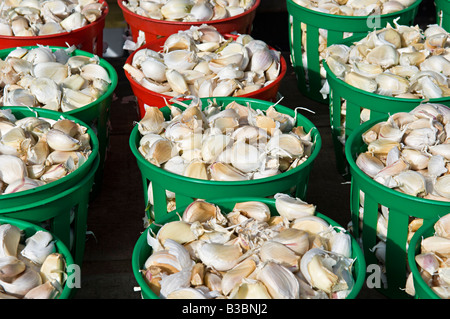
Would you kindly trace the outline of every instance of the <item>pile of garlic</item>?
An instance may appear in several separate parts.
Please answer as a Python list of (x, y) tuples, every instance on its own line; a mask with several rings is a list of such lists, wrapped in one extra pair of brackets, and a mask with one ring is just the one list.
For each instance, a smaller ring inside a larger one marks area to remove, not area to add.
[[(441, 201), (450, 201), (449, 183), (450, 179), (449, 169), (450, 155), (449, 131), (450, 115), (450, 109), (442, 104), (424, 103), (419, 105), (410, 112), (402, 112), (391, 114), (387, 120), (378, 123), (362, 134), (362, 138), (367, 146), (367, 151), (358, 155), (356, 159), (356, 164), (361, 170), (375, 181), (385, 186), (400, 192), (426, 199)], [(389, 216), (389, 208), (381, 205), (377, 221), (377, 236), (379, 241), (373, 249), (376, 256), (383, 266), (385, 262), (385, 248)], [(423, 220), (419, 218), (410, 217), (407, 242), (408, 243), (418, 228), (422, 226)], [(363, 221), (364, 211), (364, 194), (361, 190), (360, 195), (360, 220)]]
[(76, 48), (75, 46), (64, 49), (58, 49), (54, 51), (48, 46), (39, 46), (30, 49), (19, 47), (11, 51), (4, 59), (0, 59), (0, 106), (20, 106), (39, 107), (64, 112), (80, 108), (93, 102), (103, 95), (109, 89), (111, 81), (108, 71), (99, 64), (100, 60), (97, 56), (90, 57), (79, 55), (72, 55)]
[(328, 14), (350, 16), (364, 16), (386, 14), (397, 12), (403, 10), (416, 2), (416, 0), (292, 0), (297, 4), (303, 7), (316, 11)]
[[(450, 96), (449, 80), (450, 72), (450, 61), (448, 39), (449, 33), (439, 26), (430, 24), (424, 32), (417, 26), (404, 26), (396, 24), (395, 28), (389, 25), (385, 28), (371, 32), (364, 38), (351, 46), (340, 44), (334, 44), (325, 49), (323, 57), (331, 71), (337, 77), (356, 88), (372, 93), (404, 99), (421, 99), (426, 100), (446, 97)], [(345, 145), (346, 100), (342, 99), (340, 108), (341, 114), (341, 132), (340, 141)], [(363, 105), (360, 115), (361, 122), (367, 121), (370, 117), (370, 110)], [(328, 81), (325, 83), (321, 91), (325, 99), (329, 92)]]
[(134, 80), (147, 89), (154, 92), (170, 96), (196, 96), (201, 97), (224, 96), (237, 96), (251, 93), (268, 85), (277, 79), (280, 74), (281, 66), (281, 52), (272, 49), (263, 41), (253, 39), (250, 35), (242, 34), (235, 39), (223, 37), (213, 26), (203, 25), (199, 27), (193, 26), (188, 30), (182, 31), (168, 36), (160, 52), (145, 48), (136, 51), (130, 64), (126, 63), (124, 68)]
[(14, 225), (6, 223), (0, 225), (0, 299), (54, 299), (58, 298), (62, 291), (65, 280), (66, 261), (63, 255), (57, 252), (53, 236), (48, 231), (38, 231), (33, 235), (25, 239), (22, 230)]
[(28, 37), (49, 35), (72, 31), (78, 29), (98, 20), (102, 15), (105, 5), (97, 0), (73, 0), (69, 1), (61, 0), (6, 0), (1, 2), (0, 11), (0, 35), (5, 36), (24, 36)]
[(256, 0), (162, 0), (158, 1), (152, 0), (128, 0), (122, 2), (124, 6), (132, 12), (145, 17), (158, 20), (189, 22), (208, 21), (224, 19), (239, 15), (247, 11), (254, 6)]
[[(271, 105), (266, 111), (251, 108), (250, 105), (242, 105), (234, 101), (222, 106), (216, 103), (214, 99), (208, 101), (208, 105), (202, 106), (199, 99), (194, 99), (183, 111), (174, 104), (170, 105), (172, 118), (165, 120), (162, 111), (156, 107), (147, 107), (145, 115), (138, 124), (138, 129), (142, 135), (138, 149), (144, 158), (151, 163), (173, 173), (192, 178), (219, 181), (243, 181), (268, 177), (277, 175), (299, 166), (308, 159), (314, 148), (315, 142), (311, 136), (312, 130), (305, 132), (302, 126), (296, 126), (296, 118), (277, 111), (275, 105)], [(175, 200), (175, 196), (172, 192), (166, 191), (169, 202)], [(153, 200), (151, 194), (148, 200)]]
[(356, 163), (361, 170), (376, 181), (385, 186), (413, 196), (429, 199), (445, 201), (450, 201), (449, 183), (450, 179), (449, 169), (450, 154), (449, 131), (450, 109), (442, 104), (424, 103), (419, 105), (409, 112), (402, 112), (391, 114), (387, 120), (378, 123), (362, 134), (362, 138), (367, 147), (367, 151), (358, 155)]
[(407, 26), (397, 25), (393, 27), (389, 25), (385, 28), (371, 32), (367, 36), (350, 47), (342, 44), (332, 45), (326, 49), (326, 60), (327, 64), (336, 77), (357, 88), (371, 93), (408, 99), (433, 99), (450, 96), (448, 77), (450, 74), (450, 63), (448, 39), (449, 33), (438, 25), (429, 25), (424, 32), (417, 26)]
[[(434, 236), (423, 238), (421, 242), (421, 249), (419, 254), (415, 256), (415, 260), (422, 278), (437, 295), (443, 299), (450, 299), (450, 214), (448, 214), (439, 219), (434, 226), (435, 233)], [(415, 293), (412, 271), (408, 277), (406, 292), (414, 297)]]
[(31, 189), (47, 184), (65, 177), (83, 164), (91, 153), (90, 136), (86, 128), (68, 119), (61, 119), (55, 120), (39, 117), (25, 117), (19, 120), (12, 114), (11, 109), (0, 109), (0, 195), (14, 193)]
[(214, 298), (229, 299), (312, 299), (345, 298), (354, 286), (351, 237), (340, 228), (331, 226), (322, 218), (315, 215), (315, 206), (288, 195), (279, 193), (275, 195), (275, 205), (279, 216), (272, 216), (267, 204), (257, 201), (238, 202), (228, 214), (223, 214), (218, 206), (202, 200), (196, 200), (185, 209), (180, 220), (167, 223), (160, 228), (156, 234), (148, 231), (147, 240), (153, 251), (145, 262), (142, 275), (154, 293), (161, 298), (206, 299)]

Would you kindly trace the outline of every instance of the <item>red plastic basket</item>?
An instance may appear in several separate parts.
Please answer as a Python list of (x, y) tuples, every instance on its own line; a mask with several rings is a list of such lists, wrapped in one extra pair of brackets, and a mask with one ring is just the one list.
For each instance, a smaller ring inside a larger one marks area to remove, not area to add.
[(65, 47), (75, 45), (78, 49), (103, 57), (103, 31), (105, 24), (106, 17), (109, 11), (109, 8), (106, 0), (99, 0), (100, 3), (103, 3), (103, 11), (101, 17), (94, 22), (87, 25), (81, 28), (66, 32), (48, 35), (38, 36), (0, 36), (0, 49), (14, 48), (15, 47), (43, 45)]
[(129, 0), (117, 0), (119, 5), (122, 10), (124, 18), (128, 25), (134, 42), (136, 42), (140, 31), (144, 31), (146, 43), (161, 37), (166, 37), (181, 30), (186, 30), (193, 26), (199, 26), (206, 23), (206, 24), (214, 26), (220, 33), (225, 34), (233, 32), (244, 34), (250, 34), (252, 30), (252, 24), (256, 14), (256, 10), (259, 5), (261, 0), (256, 0), (254, 5), (248, 10), (238, 15), (229, 18), (207, 21), (190, 22), (170, 21), (154, 19), (142, 16), (132, 12), (124, 6), (123, 2), (127, 2)]
[[(149, 106), (155, 106), (159, 108), (167, 106), (166, 101), (170, 104), (169, 100), (173, 97), (149, 90), (141, 85), (126, 71), (124, 71), (134, 94), (136, 96), (139, 108), (139, 114), (141, 118), (145, 115), (145, 104)], [(247, 94), (241, 95), (238, 97), (245, 97), (268, 101), (275, 102), (277, 101), (277, 96), (281, 81), (285, 75), (287, 70), (287, 66), (286, 61), (282, 55), (280, 55), (280, 73), (277, 78), (277, 79), (260, 89)], [(167, 38), (159, 38), (141, 47), (130, 55), (127, 59), (125, 63), (131, 64), (133, 58), (137, 51), (148, 48), (158, 52), (161, 51), (166, 39)], [(231, 37), (236, 39), (238, 35), (228, 34), (224, 34), (225, 39)], [(179, 101), (183, 101), (185, 99), (180, 98)], [(275, 49), (269, 46), (270, 49), (274, 50)]]

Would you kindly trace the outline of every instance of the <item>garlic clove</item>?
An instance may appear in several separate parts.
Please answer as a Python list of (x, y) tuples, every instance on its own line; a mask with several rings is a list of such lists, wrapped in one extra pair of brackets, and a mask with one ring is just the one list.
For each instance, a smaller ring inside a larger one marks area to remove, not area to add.
[(307, 203), (298, 198), (295, 198), (283, 193), (278, 193), (274, 195), (275, 200), (275, 204), (277, 211), (281, 216), (286, 218), (289, 220), (293, 220), (301, 217), (313, 215), (315, 212), (315, 205)]
[(2, 224), (0, 227), (0, 257), (14, 256), (13, 257), (17, 256), (18, 249), (21, 236), (21, 230), (16, 226), (9, 224)]
[(285, 267), (274, 262), (268, 262), (261, 268), (257, 275), (257, 279), (261, 281), (266, 287), (273, 299), (298, 299), (300, 294), (300, 289), (299, 284), (294, 275), (294, 274)]

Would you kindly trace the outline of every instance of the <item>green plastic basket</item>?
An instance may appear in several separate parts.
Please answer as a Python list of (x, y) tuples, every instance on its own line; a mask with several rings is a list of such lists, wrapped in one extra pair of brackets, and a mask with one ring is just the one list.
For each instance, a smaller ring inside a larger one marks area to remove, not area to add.
[[(323, 29), (327, 31), (327, 46), (341, 42), (345, 39), (356, 41), (366, 36), (368, 32), (385, 27), (388, 23), (393, 24), (393, 21), (398, 18), (397, 23), (403, 25), (412, 25), (418, 11), (418, 7), (422, 0), (418, 0), (410, 6), (400, 11), (388, 14), (369, 16), (352, 16), (334, 15), (320, 12), (309, 9), (297, 4), (292, 0), (286, 0), (287, 8), (289, 16), (289, 38), (291, 62), (295, 72), (297, 80), (297, 85), (300, 92), (307, 97), (321, 103), (327, 103), (320, 92), (323, 85), (323, 78), (320, 73), (319, 40), (319, 30)], [(302, 24), (306, 25), (306, 49), (302, 43)], [(307, 66), (304, 65), (302, 53), (306, 51)], [(352, 33), (351, 37), (344, 39), (344, 33)]]
[[(295, 196), (302, 199), (306, 198), (307, 187), (313, 163), (319, 152), (322, 143), (320, 134), (316, 127), (304, 116), (297, 114), (297, 125), (302, 125), (306, 131), (312, 130), (311, 135), (315, 145), (308, 159), (300, 165), (295, 168), (281, 174), (265, 178), (246, 181), (213, 181), (190, 178), (167, 171), (148, 162), (140, 153), (138, 149), (141, 136), (137, 124), (132, 130), (129, 142), (132, 152), (136, 158), (142, 177), (145, 205), (148, 203), (148, 187), (151, 180), (153, 190), (154, 220), (162, 220), (167, 213), (166, 196), (166, 190), (176, 193), (176, 207), (186, 206), (196, 198), (227, 198), (239, 196), (258, 196), (262, 197), (274, 195), (279, 192), (287, 193), (296, 186)], [(235, 97), (215, 97), (215, 101), (220, 105), (226, 105), (233, 101), (245, 105), (249, 104), (253, 109), (267, 110), (273, 103), (261, 100)], [(294, 110), (278, 105), (274, 108), (279, 112), (293, 116), (295, 115)], [(171, 111), (167, 106), (160, 109), (168, 120)], [(201, 98), (202, 105), (206, 106), (209, 98)]]
[[(95, 189), (93, 191), (93, 196), (98, 193), (102, 183), (104, 168), (104, 162), (106, 159), (106, 154), (109, 143), (109, 118), (111, 105), (114, 91), (118, 83), (118, 76), (114, 67), (104, 59), (99, 57), (99, 64), (106, 69), (111, 80), (111, 83), (107, 91), (95, 101), (75, 110), (73, 110), (63, 113), (79, 119), (89, 125), (93, 129), (97, 136), (99, 141), (99, 147), (100, 165), (97, 172)], [(72, 52), (70, 56), (79, 55), (91, 57), (97, 56), (88, 52), (76, 49)], [(4, 59), (14, 48), (0, 50), (0, 59)], [(48, 47), (54, 51), (58, 49), (68, 49), (62, 47), (52, 46)], [(30, 49), (35, 48), (35, 46), (24, 46), (24, 48)]]
[[(29, 238), (39, 231), (48, 231), (43, 228), (29, 222), (6, 217), (0, 216), (0, 224), (10, 224), (15, 226), (22, 230), (25, 238)], [(74, 265), (74, 261), (72, 256), (69, 250), (65, 244), (56, 236), (52, 234), (56, 249), (56, 252), (62, 254), (65, 260), (66, 266), (66, 273), (68, 277), (74, 274), (75, 269), (69, 266)], [(72, 295), (73, 290), (69, 285), (65, 284), (61, 293), (57, 299), (69, 299)]]
[(90, 135), (92, 152), (85, 162), (77, 169), (64, 177), (60, 179), (32, 189), (15, 193), (0, 195), (0, 210), (12, 210), (19, 206), (26, 205), (32, 205), (36, 202), (40, 201), (58, 194), (74, 186), (78, 183), (90, 172), (94, 165), (99, 153), (99, 142), (95, 133), (87, 124), (75, 117), (68, 114), (64, 114), (55, 111), (38, 108), (14, 107), (3, 107), (3, 109), (10, 109), (12, 113), (17, 119), (21, 119), (25, 117), (35, 117), (37, 116), (54, 120), (58, 120), (62, 117), (73, 121), (87, 128), (87, 133)]
[[(406, 298), (410, 297), (404, 291), (407, 276), (407, 242), (409, 217), (422, 218), (424, 227), (434, 222), (438, 216), (442, 216), (450, 211), (450, 202), (432, 200), (415, 197), (389, 188), (375, 181), (358, 168), (355, 161), (358, 155), (367, 150), (367, 146), (362, 139), (362, 134), (381, 120), (372, 120), (363, 124), (350, 135), (345, 146), (345, 154), (349, 164), (351, 173), (351, 183), (350, 204), (354, 238), (361, 238), (365, 258), (367, 265), (378, 264), (377, 258), (372, 249), (377, 243), (377, 221), (380, 205), (387, 207), (389, 211), (389, 217), (387, 231), (385, 263), (387, 287), (379, 287), (380, 292), (389, 297), (396, 298)], [(364, 209), (362, 222), (360, 218), (360, 191), (364, 193)], [(362, 230), (357, 226), (362, 223)]]
[[(418, 99), (410, 99), (391, 97), (365, 91), (348, 84), (344, 81), (336, 76), (329, 68), (326, 62), (323, 63), (327, 73), (327, 78), (330, 89), (329, 99), (330, 121), (333, 143), (335, 151), (336, 163), (338, 171), (345, 179), (350, 179), (348, 163), (345, 157), (342, 139), (345, 141), (361, 124), (361, 108), (370, 109), (370, 120), (384, 118), (386, 115), (401, 112), (409, 112), (426, 100)], [(443, 104), (450, 107), (450, 97), (442, 97), (444, 98), (431, 99), (426, 102), (433, 103)], [(346, 100), (346, 112), (345, 123), (341, 116), (342, 108), (342, 100)], [(344, 136), (340, 136), (344, 130)], [(346, 43), (348, 46), (352, 43)]]
[(445, 29), (445, 30), (450, 31), (450, 2), (447, 0), (435, 0), (434, 3), (435, 3), (436, 11), (436, 24), (437, 24)]
[[(150, 225), (139, 237), (135, 245), (132, 256), (132, 267), (135, 278), (141, 289), (142, 299), (159, 299), (159, 296), (153, 292), (144, 279), (141, 272), (147, 259), (152, 253), (152, 249), (147, 242), (147, 235), (150, 230), (156, 234), (161, 225), (171, 221), (179, 220), (179, 216), (174, 211), (158, 226), (154, 224)], [(346, 299), (355, 299), (359, 293), (364, 283), (366, 270), (366, 263), (362, 252), (356, 240), (352, 237), (352, 253), (351, 257), (356, 259), (353, 268), (353, 274), (355, 281), (354, 287)], [(278, 215), (275, 205), (275, 200), (266, 198), (254, 197), (235, 197), (231, 198), (214, 199), (207, 201), (218, 205), (222, 212), (226, 213), (231, 211), (236, 203), (247, 201), (257, 201), (262, 202), (268, 205), (273, 216)], [(328, 217), (316, 212), (316, 216), (321, 217), (331, 225), (342, 228), (340, 225)], [(177, 210), (181, 216), (185, 208), (184, 207)]]
[(423, 279), (420, 273), (415, 260), (416, 255), (420, 254), (421, 248), (421, 243), (422, 239), (427, 238), (433, 236), (435, 232), (434, 225), (437, 220), (433, 221), (435, 222), (429, 223), (426, 227), (425, 225), (421, 227), (416, 231), (409, 244), (408, 251), (408, 264), (413, 276), (413, 280), (415, 292), (415, 299), (441, 299), (427, 284)]
[(96, 173), (101, 159), (96, 155), (94, 163), (88, 173), (78, 182), (70, 188), (61, 189), (60, 192), (51, 196), (46, 196), (44, 192), (40, 198), (33, 202), (6, 208), (0, 207), (0, 216), (13, 218), (26, 221), (41, 226), (48, 226), (51, 233), (61, 240), (70, 250), (76, 264), (81, 266), (84, 254), (87, 225), (87, 217), (90, 195)]

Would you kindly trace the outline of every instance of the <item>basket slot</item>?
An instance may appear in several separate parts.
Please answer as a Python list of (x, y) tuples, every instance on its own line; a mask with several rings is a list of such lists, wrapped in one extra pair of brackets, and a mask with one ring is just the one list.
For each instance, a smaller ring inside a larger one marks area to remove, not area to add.
[(164, 188), (154, 181), (152, 181), (153, 197), (154, 214), (155, 214), (154, 218), (156, 223), (157, 223), (161, 220), (166, 218), (167, 210), (167, 205), (166, 192)]
[[(378, 218), (378, 202), (372, 197), (365, 193), (364, 196), (364, 207), (363, 212), (364, 212), (362, 229), (362, 233), (363, 249), (365, 256), (367, 264), (373, 264), (378, 262), (374, 254), (369, 251), (376, 245), (377, 241), (377, 231), (376, 227)], [(353, 213), (359, 215), (359, 206)], [(357, 225), (359, 226), (359, 222)], [(359, 191), (358, 194), (359, 197)]]
[(65, 243), (69, 250), (72, 248), (70, 244), (71, 243), (70, 228), (71, 230), (70, 223), (70, 210), (68, 213), (66, 209), (62, 209), (64, 210), (59, 214), (52, 218), (51, 223), (51, 232), (52, 232), (64, 243)]
[[(405, 287), (407, 270), (406, 265), (407, 263), (406, 250), (408, 231), (409, 216), (399, 211), (393, 209), (389, 209), (388, 232), (386, 243), (386, 260), (395, 260), (395, 263), (391, 262), (386, 264), (386, 273), (388, 284), (397, 287)], [(403, 291), (402, 293), (399, 295), (403, 295)]]

